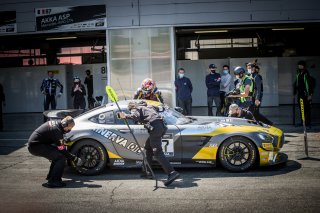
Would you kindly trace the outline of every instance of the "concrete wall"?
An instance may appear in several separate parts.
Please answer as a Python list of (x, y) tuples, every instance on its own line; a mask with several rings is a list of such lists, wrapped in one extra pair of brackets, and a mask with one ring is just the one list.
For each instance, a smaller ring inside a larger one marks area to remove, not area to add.
[(55, 7), (105, 4), (107, 9), (107, 20), (108, 28), (124, 27), (151, 26), (159, 26), (168, 25), (172, 26), (193, 25), (215, 25), (273, 23), (286, 22), (284, 23), (297, 22), (307, 22), (320, 21), (320, 1), (316, 0), (234, 0), (171, 0), (92, 0), (88, 1), (84, 0), (48, 0), (44, 1), (34, 0), (2, 0), (0, 3), (0, 11), (4, 11), (17, 10), (17, 25), (18, 33), (24, 33), (35, 32), (35, 19), (34, 8)]

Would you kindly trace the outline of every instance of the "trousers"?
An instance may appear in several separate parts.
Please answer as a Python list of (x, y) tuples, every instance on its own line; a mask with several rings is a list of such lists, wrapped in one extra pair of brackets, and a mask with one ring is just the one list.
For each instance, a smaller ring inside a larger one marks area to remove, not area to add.
[(146, 157), (149, 164), (150, 165), (152, 165), (152, 158), (154, 157), (159, 163), (165, 172), (165, 173), (169, 175), (174, 170), (168, 160), (165, 156), (162, 147), (162, 142), (161, 137), (165, 134), (166, 130), (166, 129), (162, 121), (158, 120), (150, 124), (153, 126), (153, 130), (149, 132), (149, 137), (146, 142), (145, 147), (146, 153)]
[(48, 144), (30, 144), (28, 147), (29, 152), (33, 155), (43, 157), (51, 161), (51, 164), (48, 175), (48, 182), (53, 182), (60, 181), (62, 177), (64, 170), (64, 169), (66, 158), (63, 153), (62, 153), (55, 147)]

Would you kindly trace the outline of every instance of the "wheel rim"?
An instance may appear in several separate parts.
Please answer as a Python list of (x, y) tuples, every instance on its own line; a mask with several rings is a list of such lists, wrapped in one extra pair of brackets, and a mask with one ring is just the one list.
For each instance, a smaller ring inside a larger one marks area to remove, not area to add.
[(101, 158), (99, 151), (93, 146), (85, 145), (86, 146), (82, 146), (78, 153), (78, 157), (79, 157), (82, 159), (84, 159), (85, 163), (81, 166), (86, 168), (88, 169), (91, 169), (95, 167), (100, 164)]
[(247, 163), (250, 158), (249, 146), (241, 142), (233, 142), (226, 147), (224, 151), (224, 156), (225, 156), (227, 161), (232, 165), (237, 166), (241, 166)]

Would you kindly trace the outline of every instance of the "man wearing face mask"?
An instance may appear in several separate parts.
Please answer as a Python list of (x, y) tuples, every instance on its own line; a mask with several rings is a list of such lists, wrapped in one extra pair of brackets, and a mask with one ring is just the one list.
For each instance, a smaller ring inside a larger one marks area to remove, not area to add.
[(80, 78), (76, 77), (75, 76), (73, 86), (71, 90), (71, 97), (74, 97), (74, 103), (73, 101), (74, 109), (82, 109), (84, 112), (86, 105), (86, 104), (84, 96), (86, 95), (86, 91), (84, 86), (85, 85), (81, 84)]
[(212, 109), (213, 105), (213, 101), (214, 101), (217, 108), (216, 115), (221, 115), (220, 104), (220, 87), (221, 77), (219, 73), (216, 73), (216, 68), (215, 64), (210, 64), (209, 67), (210, 72), (206, 77), (207, 94), (208, 112), (208, 116), (213, 116)]
[(28, 141), (28, 149), (31, 154), (37, 156), (43, 157), (51, 161), (50, 169), (46, 179), (49, 181), (43, 184), (44, 187), (52, 188), (63, 187), (67, 185), (62, 182), (62, 177), (64, 169), (65, 161), (67, 159), (74, 162), (76, 166), (80, 166), (84, 163), (81, 159), (68, 152), (65, 148), (63, 142), (64, 134), (71, 131), (75, 124), (73, 119), (70, 115), (59, 121), (48, 121), (43, 124), (34, 131), (31, 135)]
[(249, 76), (245, 74), (245, 69), (239, 66), (234, 69), (234, 74), (236, 77), (240, 82), (239, 84), (240, 94), (230, 95), (227, 97), (234, 98), (239, 98), (237, 102), (237, 103), (241, 108), (249, 110), (249, 108), (251, 108), (253, 104), (252, 99), (254, 91), (254, 83), (253, 79)]
[(95, 102), (93, 98), (93, 74), (92, 76), (90, 70), (86, 70), (86, 77), (84, 83), (87, 87), (88, 97), (87, 96), (88, 105), (89, 109), (92, 109), (94, 106), (94, 102)]
[(221, 78), (220, 89), (220, 100), (221, 102), (220, 107), (221, 111), (225, 111), (221, 113), (224, 115), (225, 115), (227, 110), (226, 107), (227, 104), (225, 98), (226, 94), (230, 92), (231, 90), (232, 83), (232, 78), (230, 74), (229, 73), (229, 66), (224, 64)]
[(185, 77), (185, 71), (183, 68), (179, 68), (178, 71), (178, 79), (176, 79), (174, 83), (175, 85), (177, 95), (178, 105), (180, 107), (183, 109), (183, 114), (186, 115), (191, 115), (192, 113), (192, 98), (191, 94), (193, 90), (193, 87), (191, 82), (189, 78)]

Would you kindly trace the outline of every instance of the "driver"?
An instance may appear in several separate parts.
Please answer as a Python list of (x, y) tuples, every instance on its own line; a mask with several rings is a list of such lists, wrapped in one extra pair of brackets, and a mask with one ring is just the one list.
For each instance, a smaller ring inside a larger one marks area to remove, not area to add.
[[(166, 186), (170, 185), (170, 184), (181, 175), (173, 169), (168, 160), (165, 156), (162, 149), (162, 143), (161, 138), (165, 133), (167, 129), (162, 116), (153, 108), (146, 106), (138, 106), (135, 101), (130, 101), (128, 105), (128, 109), (130, 112), (130, 114), (126, 114), (123, 112), (118, 112), (118, 117), (122, 119), (131, 119), (138, 122), (144, 124), (149, 133), (149, 137), (145, 143), (146, 157), (150, 166), (152, 162), (152, 157), (154, 157), (159, 163), (165, 172), (168, 176), (168, 177), (164, 184)], [(150, 171), (143, 171), (146, 173), (142, 177), (152, 178)]]
[(141, 86), (142, 87), (138, 88), (134, 95), (134, 99), (141, 99), (157, 101), (163, 103), (163, 99), (161, 93), (161, 92), (156, 86), (156, 85), (155, 81), (150, 78), (147, 78), (142, 81)]

